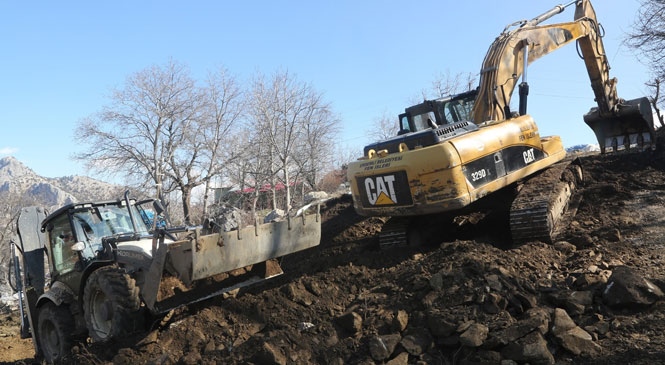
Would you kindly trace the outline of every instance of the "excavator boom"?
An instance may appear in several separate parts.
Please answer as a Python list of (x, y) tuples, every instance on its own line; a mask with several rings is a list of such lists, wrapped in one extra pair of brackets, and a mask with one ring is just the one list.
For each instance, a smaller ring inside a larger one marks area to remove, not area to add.
[[(526, 100), (528, 93), (528, 86), (526, 78), (526, 68), (532, 62), (574, 41), (578, 41), (578, 48), (585, 65), (594, 94), (597, 106), (584, 116), (584, 120), (594, 132), (603, 153), (636, 148), (642, 150), (654, 146), (655, 135), (650, 104), (643, 98), (626, 101), (618, 97), (616, 86), (618, 80), (609, 76), (609, 64), (601, 37), (601, 27), (597, 20), (594, 9), (588, 0), (580, 0), (556, 7), (528, 21), (517, 22), (507, 26), (490, 47), (482, 66), (479, 91), (473, 112), (473, 119), (476, 124), (494, 120), (504, 120), (512, 117), (509, 107), (512, 93), (521, 75), (523, 79), (519, 87), (520, 103), (519, 114), (526, 114)], [(547, 25), (539, 24), (574, 3), (576, 8), (574, 21)]]

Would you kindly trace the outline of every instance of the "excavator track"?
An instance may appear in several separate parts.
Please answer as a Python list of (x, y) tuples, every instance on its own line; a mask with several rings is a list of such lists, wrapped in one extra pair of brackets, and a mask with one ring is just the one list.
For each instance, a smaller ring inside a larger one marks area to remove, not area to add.
[(567, 159), (556, 164), (535, 176), (525, 181), (522, 185), (517, 196), (512, 203), (510, 211), (510, 226), (513, 243), (521, 243), (538, 240), (551, 244), (561, 233), (563, 226), (574, 216), (581, 199), (581, 194), (574, 195), (576, 187), (583, 182), (582, 170), (578, 159), (573, 160)]
[(380, 248), (382, 249), (399, 246), (408, 246), (408, 241), (407, 234), (410, 221), (410, 218), (400, 217), (395, 217), (389, 219), (382, 227), (381, 231), (378, 236)]

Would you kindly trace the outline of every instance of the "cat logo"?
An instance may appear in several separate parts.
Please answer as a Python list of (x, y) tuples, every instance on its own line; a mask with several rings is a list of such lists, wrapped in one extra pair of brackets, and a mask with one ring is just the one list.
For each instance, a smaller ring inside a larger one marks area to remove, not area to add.
[(529, 149), (523, 152), (523, 157), (525, 164), (529, 165), (528, 164), (535, 161), (536, 159), (533, 147)]
[(372, 205), (393, 205), (397, 204), (397, 199), (395, 191), (394, 183), (396, 179), (394, 175), (387, 175), (383, 176), (365, 177), (364, 183), (365, 189), (369, 203)]

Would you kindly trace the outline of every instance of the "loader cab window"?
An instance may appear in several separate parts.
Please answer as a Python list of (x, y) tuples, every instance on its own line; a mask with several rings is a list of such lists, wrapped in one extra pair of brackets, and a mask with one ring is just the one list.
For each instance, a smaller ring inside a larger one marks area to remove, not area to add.
[(79, 241), (83, 242), (85, 246), (81, 254), (88, 259), (96, 256), (97, 252), (102, 250), (102, 245), (101, 238), (108, 235), (104, 225), (98, 215), (96, 215), (94, 209), (89, 209), (91, 210), (80, 211), (73, 214), (73, 220), (76, 236), (80, 238)]
[(50, 245), (52, 248), (52, 255), (53, 265), (56, 271), (61, 274), (73, 271), (79, 259), (78, 252), (72, 250), (72, 247), (76, 241), (67, 213), (62, 215), (53, 219), (51, 223), (52, 225), (49, 234)]
[(136, 231), (135, 233), (131, 218), (129, 214), (129, 210), (124, 206), (109, 205), (107, 206), (98, 207), (97, 214), (101, 221), (100, 228), (105, 236), (132, 234), (136, 233), (142, 235), (146, 235), (150, 233), (144, 222), (140, 217), (139, 213), (135, 206), (131, 206), (132, 212), (136, 219)]
[(154, 200), (147, 200), (136, 203), (135, 207), (139, 211), (139, 215), (142, 222), (146, 225), (150, 232), (152, 232), (154, 228), (166, 228), (168, 224), (167, 223), (166, 218), (163, 213), (163, 208), (159, 202)]

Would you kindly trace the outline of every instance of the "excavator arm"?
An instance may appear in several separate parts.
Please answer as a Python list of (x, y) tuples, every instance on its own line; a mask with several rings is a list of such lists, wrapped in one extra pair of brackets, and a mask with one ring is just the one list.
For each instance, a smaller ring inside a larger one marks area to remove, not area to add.
[[(578, 42), (580, 52), (584, 61), (598, 107), (591, 110), (584, 118), (586, 123), (594, 130), (603, 153), (611, 146), (615, 152), (621, 147), (629, 148), (637, 146), (643, 149), (654, 141), (653, 121), (648, 100), (641, 98), (626, 102), (618, 97), (616, 88), (617, 80), (609, 76), (609, 65), (600, 33), (600, 27), (594, 10), (589, 0), (581, 0), (558, 6), (528, 21), (521, 21), (508, 25), (490, 47), (483, 62), (479, 91), (472, 114), (474, 122), (478, 124), (494, 120), (511, 119), (510, 100), (519, 78), (523, 78), (519, 86), (520, 103), (519, 114), (526, 114), (526, 103), (528, 92), (526, 77), (527, 66), (536, 60), (574, 41)], [(545, 25), (539, 24), (575, 4), (576, 8), (574, 21)]]

